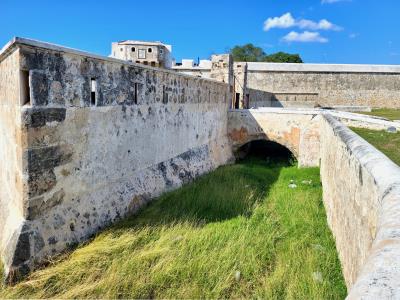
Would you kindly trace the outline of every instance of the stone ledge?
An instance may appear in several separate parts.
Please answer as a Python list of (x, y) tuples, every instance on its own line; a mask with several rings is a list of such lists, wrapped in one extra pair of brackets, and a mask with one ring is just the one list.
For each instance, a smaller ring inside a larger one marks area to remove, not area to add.
[(282, 72), (295, 72), (338, 73), (381, 73), (388, 74), (386, 73), (400, 74), (400, 65), (368, 65), (346, 64), (308, 64), (286, 63), (270, 63), (248, 62), (248, 68), (249, 72), (254, 71)]

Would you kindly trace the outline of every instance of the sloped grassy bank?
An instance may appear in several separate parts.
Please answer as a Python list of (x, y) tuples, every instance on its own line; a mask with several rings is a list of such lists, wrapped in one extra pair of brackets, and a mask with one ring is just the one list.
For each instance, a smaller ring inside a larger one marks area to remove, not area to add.
[(390, 133), (386, 131), (380, 131), (368, 129), (361, 128), (357, 128), (351, 127), (352, 130), (387, 156), (394, 162), (400, 166), (400, 132), (394, 133)]
[(178, 190), (165, 194), (135, 216), (116, 225), (101, 233), (90, 242), (52, 263), (49, 267), (35, 272), (25, 281), (16, 286), (0, 289), (0, 297), (47, 298), (235, 298), (260, 297), (264, 298), (343, 299), (347, 294), (332, 235), (327, 225), (322, 199), (322, 189), (317, 168), (303, 169), (282, 164), (273, 164), (257, 159), (250, 159), (234, 165), (222, 167), (215, 171)]

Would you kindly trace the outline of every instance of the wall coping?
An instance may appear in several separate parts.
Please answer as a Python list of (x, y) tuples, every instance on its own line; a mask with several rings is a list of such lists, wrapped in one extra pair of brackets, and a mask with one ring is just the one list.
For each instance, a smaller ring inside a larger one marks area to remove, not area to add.
[(383, 65), (349, 64), (311, 64), (303, 63), (278, 63), (248, 62), (248, 71), (257, 71), (280, 72), (313, 72), (320, 73), (318, 72), (329, 73), (387, 73), (400, 74), (400, 65)]
[[(249, 110), (254, 113), (265, 113), (288, 114), (299, 114), (312, 115), (316, 114), (331, 115), (336, 118), (341, 120), (345, 120), (358, 121), (366, 123), (380, 126), (384, 129), (390, 127), (394, 127), (400, 130), (400, 123), (390, 121), (377, 117), (348, 112), (327, 109), (319, 108), (292, 108), (258, 107), (260, 108), (250, 109)], [(244, 110), (230, 109), (229, 112), (240, 112)]]
[[(276, 63), (254, 62), (247, 62), (248, 70), (250, 72), (297, 72), (320, 73), (367, 73), (396, 74), (400, 74), (400, 65), (379, 65), (357, 64), (312, 64), (304, 63), (300, 64), (296, 63)], [(172, 66), (172, 69), (179, 71), (211, 71), (211, 68), (196, 67)], [(247, 63), (245, 62), (237, 62), (240, 63)]]
[(59, 45), (40, 41), (36, 40), (18, 37), (15, 37), (5, 45), (0, 51), (0, 62), (10, 53), (18, 46), (28, 46), (33, 47), (40, 48), (53, 51), (67, 53), (99, 60), (106, 62), (117, 63), (123, 65), (132, 66), (143, 69), (151, 70), (159, 72), (167, 73), (182, 77), (210, 82), (221, 85), (227, 86), (227, 84), (210, 78), (201, 78), (197, 76), (186, 74), (180, 73), (174, 70), (170, 69), (166, 69), (153, 67), (135, 63), (111, 57), (96, 54), (80, 50)]
[(333, 117), (330, 113), (322, 115), (332, 128), (335, 135), (337, 135), (346, 146), (349, 152), (372, 177), (377, 187), (380, 206), (376, 208), (378, 213), (377, 230), (372, 246), (364, 264), (359, 271), (358, 276), (354, 284), (349, 291), (348, 299), (356, 299), (365, 298), (369, 299), (396, 298), (400, 298), (400, 260), (397, 258), (400, 257), (400, 168), (385, 155)]

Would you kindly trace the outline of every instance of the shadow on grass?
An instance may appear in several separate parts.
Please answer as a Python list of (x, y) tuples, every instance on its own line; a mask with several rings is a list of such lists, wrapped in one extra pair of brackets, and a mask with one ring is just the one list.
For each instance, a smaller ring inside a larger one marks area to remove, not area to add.
[(272, 149), (259, 141), (249, 146), (245, 158), (240, 160), (233, 166), (221, 167), (214, 171), (175, 191), (169, 192), (154, 200), (137, 214), (115, 225), (117, 229), (136, 228), (144, 226), (171, 225), (184, 222), (189, 222), (195, 226), (201, 226), (211, 222), (218, 222), (241, 216), (250, 217), (256, 204), (267, 196), (270, 189), (277, 180), (282, 167), (293, 165), (294, 161), (289, 150), (276, 152), (276, 148), (273, 148), (274, 152), (267, 152)]

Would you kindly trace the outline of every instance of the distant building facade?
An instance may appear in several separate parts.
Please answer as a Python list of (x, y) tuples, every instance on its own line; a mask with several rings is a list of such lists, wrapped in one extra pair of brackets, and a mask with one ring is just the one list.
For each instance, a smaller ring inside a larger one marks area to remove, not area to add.
[(160, 42), (151, 42), (132, 40), (126, 40), (124, 41), (116, 42), (112, 43), (112, 50), (111, 57), (151, 66), (155, 67), (168, 68), (172, 68), (172, 57), (171, 55), (172, 49), (171, 45), (167, 45)]

